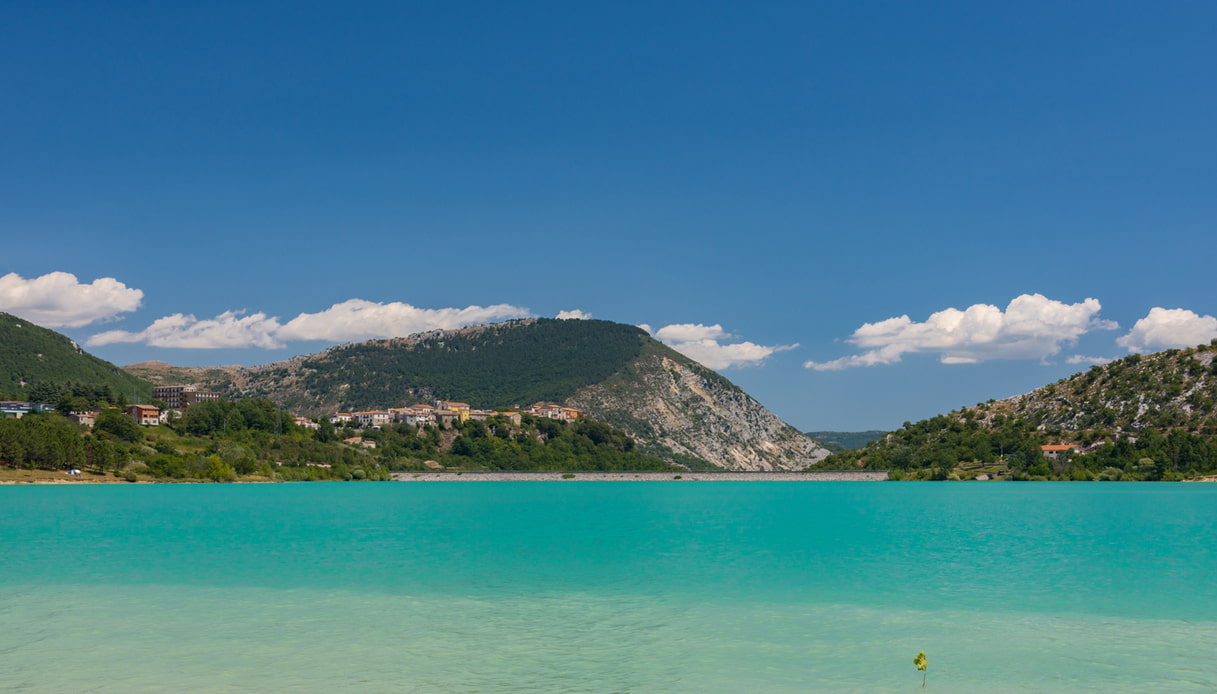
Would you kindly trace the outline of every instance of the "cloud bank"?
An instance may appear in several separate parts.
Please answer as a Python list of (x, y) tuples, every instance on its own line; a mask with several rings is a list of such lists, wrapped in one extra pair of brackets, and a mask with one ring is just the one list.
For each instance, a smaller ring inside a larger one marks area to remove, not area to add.
[(474, 305), (464, 308), (422, 309), (401, 302), (379, 303), (352, 298), (319, 313), (302, 313), (283, 326), (276, 334), (280, 340), (321, 340), (334, 342), (353, 341), (400, 336), (436, 329), (453, 329), (470, 325), (529, 316), (528, 309), (505, 304), (483, 307)]
[(1186, 309), (1167, 309), (1156, 307), (1151, 309), (1147, 316), (1137, 321), (1129, 333), (1116, 340), (1117, 344), (1131, 352), (1140, 353), (1164, 349), (1191, 347), (1209, 342), (1217, 337), (1217, 318), (1206, 315), (1202, 316)]
[(113, 278), (99, 278), (88, 284), (82, 284), (75, 275), (64, 272), (53, 272), (28, 280), (12, 272), (0, 278), (0, 309), (42, 326), (51, 328), (64, 327), (74, 328), (115, 318), (118, 314), (136, 310), (142, 302), (143, 294), (142, 290), (130, 288)]
[(258, 347), (270, 349), (285, 346), (274, 336), (280, 328), (278, 320), (261, 313), (243, 316), (243, 312), (228, 311), (212, 319), (199, 320), (194, 315), (176, 314), (158, 319), (143, 331), (133, 332), (116, 330), (99, 333), (89, 338), (86, 343), (92, 347), (118, 343), (141, 343), (157, 347), (197, 349), (234, 348)]
[(1067, 364), (1076, 365), (1102, 365), (1114, 361), (1114, 358), (1080, 355), (1074, 355), (1065, 360)]
[[(798, 344), (771, 346), (764, 346), (749, 342), (722, 344), (722, 340), (735, 338), (720, 325), (684, 324), (672, 324), (653, 332), (654, 337), (679, 352), (712, 369), (721, 369), (757, 365), (773, 354), (796, 348)], [(640, 326), (649, 331), (650, 326)]]
[(530, 315), (527, 309), (503, 304), (488, 307), (472, 306), (463, 308), (423, 309), (399, 302), (380, 303), (351, 298), (318, 313), (302, 313), (285, 324), (263, 313), (244, 315), (245, 311), (229, 311), (211, 319), (197, 319), (194, 315), (176, 314), (159, 319), (142, 332), (108, 331), (93, 336), (87, 342), (90, 347), (118, 343), (141, 343), (157, 347), (203, 349), (256, 347), (270, 349), (281, 348), (289, 341), (316, 340), (334, 342), (353, 341), (400, 336), (437, 329), (448, 329)]
[(556, 316), (557, 319), (564, 320), (588, 320), (592, 318), (592, 314), (581, 310), (575, 309), (577, 310), (564, 310), (559, 312)]
[(977, 304), (962, 310), (950, 308), (934, 313), (923, 323), (913, 322), (907, 315), (862, 325), (847, 341), (865, 350), (862, 354), (844, 357), (826, 362), (807, 361), (804, 367), (817, 370), (838, 370), (853, 367), (898, 363), (904, 354), (937, 354), (943, 364), (976, 363), (994, 359), (1045, 359), (1059, 352), (1064, 345), (1074, 343), (1083, 334), (1095, 329), (1116, 329), (1116, 323), (1097, 319), (1101, 307), (1098, 300), (1090, 298), (1075, 304), (1067, 304), (1036, 294), (1024, 294), (1012, 300), (1004, 311), (993, 305)]

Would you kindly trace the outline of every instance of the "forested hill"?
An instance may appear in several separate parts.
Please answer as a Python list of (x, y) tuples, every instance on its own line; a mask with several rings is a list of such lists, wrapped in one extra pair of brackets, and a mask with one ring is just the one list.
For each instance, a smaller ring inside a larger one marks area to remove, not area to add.
[[(1008, 474), (1017, 477), (1068, 479), (1177, 479), (1217, 471), (1217, 344), (1145, 355), (1132, 355), (1013, 398), (985, 403), (915, 423), (909, 423), (860, 450), (834, 454), (820, 465), (824, 467), (864, 467), (872, 469), (933, 470), (939, 477), (983, 463), (1005, 463)], [(1076, 446), (1075, 450), (1046, 458), (1041, 450), (1042, 445)]]
[(531, 319), (337, 346), (319, 354), (248, 369), (235, 376), (231, 386), (242, 396), (269, 396), (294, 409), (317, 414), (407, 405), (419, 400), (456, 399), (482, 408), (565, 400), (582, 387), (605, 380), (639, 355), (648, 336), (640, 328), (610, 322)]
[(439, 399), (456, 400), (484, 409), (551, 401), (582, 409), (595, 419), (621, 429), (637, 440), (641, 452), (692, 467), (740, 469), (798, 469), (828, 454), (811, 439), (790, 427), (722, 376), (659, 343), (638, 327), (599, 320), (527, 319), (334, 347), (321, 353), (242, 370), (212, 385), (234, 397), (266, 397), (309, 416), (402, 406)]
[(0, 311), (0, 399), (31, 399), (54, 404), (60, 395), (71, 395), (73, 389), (90, 391), (87, 399), (94, 400), (94, 394), (110, 393), (113, 398), (99, 398), (112, 401), (122, 399), (133, 402), (145, 402), (151, 395), (151, 385), (112, 364), (87, 353), (66, 336)]

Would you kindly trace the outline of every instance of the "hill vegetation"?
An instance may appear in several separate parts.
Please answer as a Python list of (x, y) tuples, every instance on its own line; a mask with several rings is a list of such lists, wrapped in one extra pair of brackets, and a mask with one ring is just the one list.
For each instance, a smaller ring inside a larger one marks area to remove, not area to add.
[[(1021, 396), (981, 404), (904, 426), (859, 450), (834, 454), (815, 467), (892, 469), (899, 475), (935, 478), (981, 474), (1007, 475), (1016, 479), (1123, 479), (1146, 480), (1175, 479), (1217, 473), (1217, 344), (1145, 355), (1134, 355), (1091, 369)], [(1041, 445), (1076, 446), (1076, 450), (1045, 457)]]
[(582, 387), (605, 380), (639, 355), (648, 336), (640, 328), (604, 321), (531, 319), (338, 346), (317, 354), (252, 369), (231, 384), (232, 392), (244, 396), (270, 396), (290, 407), (315, 414), (328, 411), (369, 409), (404, 405), (419, 400), (458, 399), (486, 408), (541, 401), (564, 401)]
[(0, 311), (0, 399), (25, 400), (55, 404), (64, 396), (83, 397), (92, 404), (100, 402), (114, 403), (123, 400), (130, 402), (147, 402), (151, 395), (151, 385), (112, 364), (87, 353), (66, 336)]

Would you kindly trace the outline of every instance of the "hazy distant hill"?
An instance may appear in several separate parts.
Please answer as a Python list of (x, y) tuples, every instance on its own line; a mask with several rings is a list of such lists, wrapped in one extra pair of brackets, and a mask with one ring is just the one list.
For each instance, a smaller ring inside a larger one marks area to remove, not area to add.
[(151, 395), (151, 385), (112, 364), (86, 353), (74, 342), (65, 336), (6, 313), (0, 312), (0, 392), (7, 397), (25, 397), (32, 388), (40, 384), (82, 384), (107, 387), (117, 396), (121, 395), (130, 401), (146, 401)]
[(807, 434), (833, 452), (838, 452), (848, 450), (854, 450), (862, 448), (869, 443), (884, 436), (887, 432), (880, 430), (857, 432), (821, 431), (806, 432)]
[[(832, 455), (822, 466), (857, 466), (875, 469), (931, 469), (946, 471), (965, 463), (1007, 462), (1013, 474), (1047, 478), (1170, 479), (1217, 471), (1217, 345), (1203, 345), (1193, 348), (1125, 357), (1016, 397), (982, 404), (906, 425), (859, 450)], [(1073, 446), (1077, 449), (1045, 457), (1042, 445)]]
[(200, 383), (224, 382), (237, 374), (243, 367), (235, 365), (212, 367), (177, 367), (162, 361), (150, 361), (122, 366), (123, 370), (156, 386), (190, 385)]
[(591, 417), (625, 431), (638, 441), (643, 452), (694, 467), (718, 466), (733, 469), (797, 469), (828, 454), (810, 438), (787, 425), (722, 376), (659, 343), (637, 327), (596, 320), (529, 319), (334, 347), (322, 353), (246, 369), (215, 382), (232, 395), (268, 397), (296, 411), (317, 416), (337, 411), (392, 407), (437, 399), (458, 399), (480, 408), (527, 405), (544, 399), (586, 410)]

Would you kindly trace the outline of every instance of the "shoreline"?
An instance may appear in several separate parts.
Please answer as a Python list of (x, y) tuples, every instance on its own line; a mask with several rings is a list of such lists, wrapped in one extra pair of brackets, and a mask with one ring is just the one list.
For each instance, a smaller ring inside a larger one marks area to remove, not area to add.
[(851, 481), (885, 481), (888, 473), (875, 471), (807, 472), (611, 472), (590, 471), (583, 472), (392, 472), (392, 480), (407, 482), (526, 482), (545, 481), (568, 482), (590, 481), (598, 482), (763, 481), (798, 482)]

